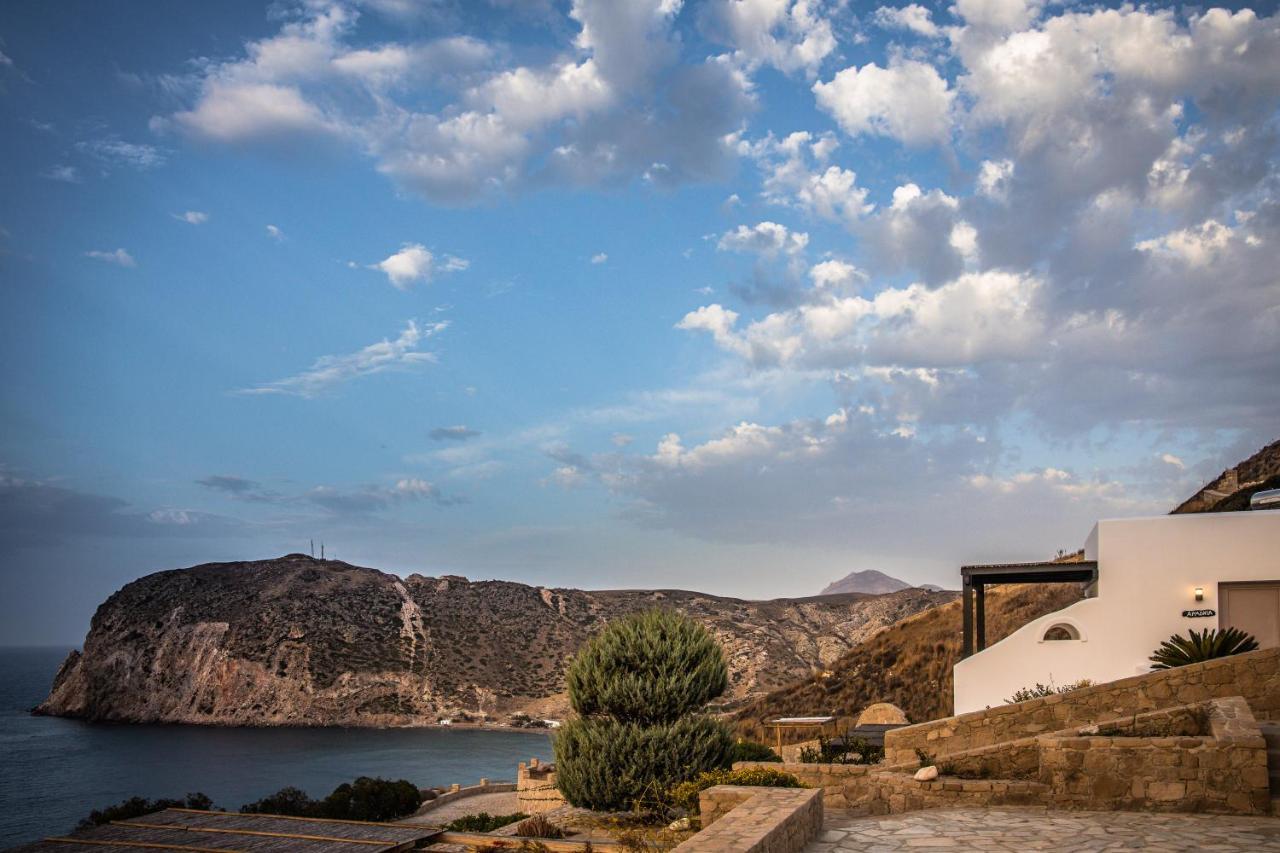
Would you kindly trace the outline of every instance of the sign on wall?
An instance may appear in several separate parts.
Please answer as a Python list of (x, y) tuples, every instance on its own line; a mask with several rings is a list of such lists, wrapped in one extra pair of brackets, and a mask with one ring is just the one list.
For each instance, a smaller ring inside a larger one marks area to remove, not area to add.
[(1186, 610), (1182, 611), (1182, 616), (1186, 618), (1211, 617), (1216, 616), (1216, 611), (1212, 609), (1195, 609), (1193, 610)]

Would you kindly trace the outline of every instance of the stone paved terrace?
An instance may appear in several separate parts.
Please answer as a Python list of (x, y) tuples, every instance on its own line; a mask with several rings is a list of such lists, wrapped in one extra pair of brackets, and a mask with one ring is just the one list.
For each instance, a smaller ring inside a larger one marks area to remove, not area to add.
[(1025, 852), (1042, 850), (1078, 852), (1119, 850), (1171, 851), (1175, 853), (1280, 851), (1280, 819), (1272, 817), (1243, 817), (1216, 815), (1162, 814), (1131, 812), (1075, 812), (1049, 811), (1043, 808), (1002, 808), (932, 810), (880, 817), (853, 817), (837, 811), (827, 812), (822, 833), (804, 849), (808, 853), (886, 853), (926, 850)]

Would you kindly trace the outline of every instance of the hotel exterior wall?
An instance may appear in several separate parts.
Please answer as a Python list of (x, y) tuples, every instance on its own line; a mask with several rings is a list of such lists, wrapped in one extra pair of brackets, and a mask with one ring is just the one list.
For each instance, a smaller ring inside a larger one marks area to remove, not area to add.
[[(1086, 557), (1099, 560), (1098, 595), (1033, 621), (1003, 640), (957, 664), (954, 671), (954, 704), (957, 715), (1003, 704), (1018, 689), (1040, 683), (1068, 684), (1086, 678), (1098, 683), (1117, 680), (1149, 671), (1148, 656), (1163, 640), (1176, 633), (1219, 626), (1217, 618), (1185, 618), (1182, 610), (1219, 609), (1217, 584), (1225, 582), (1280, 579), (1280, 511), (1263, 512), (1217, 513), (1100, 521), (1085, 544)], [(1071, 625), (1080, 633), (1081, 640), (1041, 641), (1045, 630), (1061, 621)], [(1204, 589), (1204, 601), (1194, 601), (1194, 588)]]

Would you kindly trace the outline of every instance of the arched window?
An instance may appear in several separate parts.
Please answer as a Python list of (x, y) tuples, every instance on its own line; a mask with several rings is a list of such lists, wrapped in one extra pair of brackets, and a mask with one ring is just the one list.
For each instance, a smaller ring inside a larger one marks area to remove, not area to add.
[(1074, 626), (1064, 623), (1056, 623), (1048, 628), (1042, 636), (1042, 641), (1057, 641), (1080, 640), (1080, 633)]

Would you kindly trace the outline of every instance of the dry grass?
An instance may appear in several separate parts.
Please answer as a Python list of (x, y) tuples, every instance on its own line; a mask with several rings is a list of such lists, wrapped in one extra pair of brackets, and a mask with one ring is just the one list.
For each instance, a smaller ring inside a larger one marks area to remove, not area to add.
[[(774, 735), (761, 725), (765, 720), (781, 716), (829, 714), (837, 716), (842, 727), (852, 727), (857, 715), (872, 702), (890, 702), (902, 708), (913, 723), (951, 716), (953, 691), (952, 670), (960, 655), (962, 643), (961, 606), (959, 599), (908, 618), (856, 647), (833, 664), (826, 672), (769, 694), (747, 705), (731, 718), (739, 736), (772, 744)], [(988, 643), (994, 643), (1035, 618), (1060, 609), (1082, 598), (1082, 584), (1046, 584), (988, 587), (986, 602)], [(796, 731), (790, 740), (804, 740), (806, 733)]]

